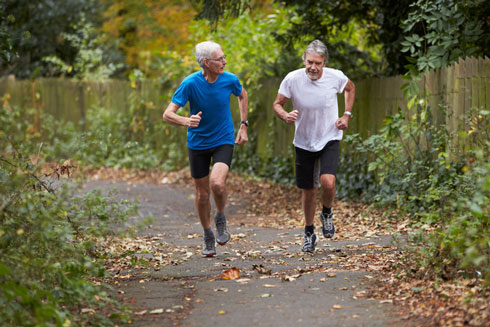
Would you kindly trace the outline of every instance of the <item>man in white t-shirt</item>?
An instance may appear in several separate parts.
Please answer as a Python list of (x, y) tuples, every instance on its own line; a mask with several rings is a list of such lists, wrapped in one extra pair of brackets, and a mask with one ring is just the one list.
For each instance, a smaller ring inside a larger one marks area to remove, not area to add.
[[(320, 40), (315, 40), (308, 45), (303, 55), (305, 68), (300, 69), (290, 72), (281, 83), (278, 94), (273, 104), (273, 108), (277, 116), (289, 124), (295, 124), (295, 134), (293, 142), (296, 152), (296, 184), (302, 191), (302, 203), (305, 219), (305, 228), (303, 252), (311, 252), (315, 250), (316, 236), (314, 232), (314, 223), (316, 204), (316, 197), (318, 186), (322, 188), (321, 198), (323, 206), (320, 216), (322, 224), (322, 232), (326, 238), (332, 238), (335, 232), (331, 208), (335, 197), (335, 183), (339, 154), (339, 143), (352, 115), (352, 111), (355, 95), (355, 84), (344, 75), (342, 71), (325, 67), (328, 57), (327, 47)], [(338, 115), (337, 94), (343, 92), (345, 97), (345, 111), (339, 119)], [(292, 98), (293, 111), (287, 112), (283, 106)]]

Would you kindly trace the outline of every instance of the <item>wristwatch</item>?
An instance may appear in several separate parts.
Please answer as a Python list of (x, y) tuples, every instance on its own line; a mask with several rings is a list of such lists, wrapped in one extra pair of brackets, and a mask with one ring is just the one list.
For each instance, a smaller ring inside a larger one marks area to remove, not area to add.
[(247, 126), (248, 128), (249, 124), (248, 120), (244, 120), (239, 123), (242, 124), (243, 124)]
[(346, 114), (351, 117), (350, 118), (354, 117), (353, 116), (352, 112), (346, 111), (345, 110), (344, 115)]

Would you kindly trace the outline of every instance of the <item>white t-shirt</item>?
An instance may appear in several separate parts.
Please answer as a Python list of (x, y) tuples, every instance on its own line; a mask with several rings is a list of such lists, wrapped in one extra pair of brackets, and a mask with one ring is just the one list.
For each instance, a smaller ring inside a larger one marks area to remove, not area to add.
[(338, 109), (337, 94), (342, 93), (349, 79), (339, 70), (328, 68), (323, 68), (322, 76), (319, 80), (313, 81), (307, 76), (305, 68), (302, 68), (289, 73), (280, 84), (279, 93), (287, 98), (292, 99), (293, 109), (299, 111), (298, 118), (295, 123), (295, 133), (293, 144), (297, 147), (312, 152), (316, 152), (322, 150), (327, 143), (332, 140), (341, 140), (343, 133), (334, 125), (338, 117)]

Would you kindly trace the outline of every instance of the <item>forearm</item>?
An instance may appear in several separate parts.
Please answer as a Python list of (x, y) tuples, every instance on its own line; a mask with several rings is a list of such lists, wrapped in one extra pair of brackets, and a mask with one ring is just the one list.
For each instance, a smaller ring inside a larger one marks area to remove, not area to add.
[(176, 113), (179, 107), (175, 104), (171, 103), (167, 108), (163, 114), (163, 120), (168, 123), (180, 126), (190, 126), (190, 119), (191, 118), (182, 116)]
[(345, 103), (345, 111), (352, 112), (353, 104), (354, 106), (355, 94), (355, 84), (350, 81), (349, 80), (349, 84), (344, 93)]
[(238, 98), (238, 103), (240, 114), (241, 121), (242, 121), (248, 120), (248, 97), (246, 92), (243, 92), (245, 93)]
[(288, 113), (284, 108), (284, 107), (282, 104), (278, 103), (274, 103), (273, 105), (273, 109), (275, 113), (281, 120), (286, 121), (287, 121)]

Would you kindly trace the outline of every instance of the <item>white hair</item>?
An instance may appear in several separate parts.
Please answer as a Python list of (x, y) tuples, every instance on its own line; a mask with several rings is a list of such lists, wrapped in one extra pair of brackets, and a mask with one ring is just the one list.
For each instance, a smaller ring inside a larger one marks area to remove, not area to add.
[(325, 44), (319, 40), (314, 40), (307, 46), (303, 54), (303, 60), (305, 60), (306, 54), (307, 53), (311, 53), (316, 54), (321, 56), (325, 59), (325, 63), (327, 63), (328, 59), (328, 52), (327, 48)]
[(203, 67), (203, 63), (204, 59), (210, 59), (214, 52), (221, 49), (221, 47), (219, 44), (212, 41), (206, 41), (200, 43), (196, 45), (195, 49), (195, 53), (196, 59), (200, 67)]

